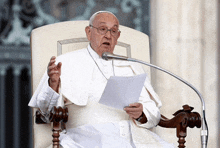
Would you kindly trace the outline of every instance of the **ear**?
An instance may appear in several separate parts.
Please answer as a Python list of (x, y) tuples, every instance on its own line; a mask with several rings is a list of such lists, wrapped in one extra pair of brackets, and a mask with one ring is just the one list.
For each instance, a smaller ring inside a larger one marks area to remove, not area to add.
[(118, 43), (118, 39), (120, 36), (121, 31), (120, 33), (119, 31), (116, 44)]
[(89, 26), (88, 25), (85, 29), (86, 35), (88, 40), (90, 41), (91, 37), (91, 31)]
[(118, 33), (118, 37), (119, 39), (120, 35), (121, 32)]

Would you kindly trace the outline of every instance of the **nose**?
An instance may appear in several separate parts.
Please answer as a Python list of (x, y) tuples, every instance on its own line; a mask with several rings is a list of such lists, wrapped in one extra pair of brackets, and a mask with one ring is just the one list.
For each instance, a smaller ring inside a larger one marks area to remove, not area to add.
[(108, 30), (105, 35), (105, 37), (110, 38), (111, 36), (111, 30)]

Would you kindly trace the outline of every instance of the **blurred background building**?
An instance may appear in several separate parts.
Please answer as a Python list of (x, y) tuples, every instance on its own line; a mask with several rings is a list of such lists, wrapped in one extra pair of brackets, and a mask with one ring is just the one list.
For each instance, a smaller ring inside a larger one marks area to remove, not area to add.
[(88, 20), (93, 13), (100, 10), (107, 10), (115, 13), (118, 17), (121, 24), (131, 27), (149, 34), (150, 16), (149, 11), (150, 5), (149, 0), (140, 1), (140, 0), (90, 0), (1, 0), (0, 3), (0, 74), (0, 115), (1, 119), (0, 126), (0, 136), (1, 141), (0, 146), (2, 148), (17, 148), (32, 147), (32, 123), (31, 110), (27, 105), (31, 97), (31, 61), (30, 38), (31, 30), (37, 27), (62, 21), (83, 20)]
[[(119, 19), (121, 24), (135, 29), (145, 33), (150, 36), (151, 57), (152, 63), (171, 71), (193, 84), (203, 95), (206, 101), (207, 119), (210, 128), (209, 137), (209, 147), (214, 148), (218, 147), (219, 136), (219, 123), (220, 119), (218, 114), (220, 110), (219, 105), (220, 104), (218, 80), (219, 76), (218, 69), (220, 63), (218, 60), (218, 39), (217, 29), (219, 0), (184, 0), (101, 0), (1, 0), (0, 3), (0, 143), (0, 148), (17, 148), (32, 147), (32, 116), (31, 110), (27, 105), (31, 97), (31, 64), (30, 35), (32, 29), (45, 25), (63, 21), (84, 20), (88, 20), (92, 13), (101, 10), (107, 10), (113, 12)], [(195, 111), (197, 111), (201, 114), (201, 104), (199, 99), (192, 90), (165, 74), (152, 69), (152, 82), (164, 105), (161, 110), (163, 114), (169, 117), (184, 104), (188, 104), (195, 107)], [(188, 132), (186, 147), (200, 148), (200, 129), (189, 129)], [(175, 131), (171, 129), (163, 129), (157, 128), (156, 131), (162, 138), (177, 145)]]

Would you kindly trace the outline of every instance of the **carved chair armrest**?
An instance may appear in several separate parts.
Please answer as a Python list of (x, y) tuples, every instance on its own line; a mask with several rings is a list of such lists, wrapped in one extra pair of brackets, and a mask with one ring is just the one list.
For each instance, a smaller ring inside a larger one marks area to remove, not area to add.
[(177, 133), (176, 131), (177, 137), (180, 139), (178, 140), (179, 146), (177, 147), (181, 148), (183, 148), (185, 147), (184, 142), (185, 144), (185, 138), (187, 135), (187, 127), (193, 128), (195, 127), (200, 128), (201, 126), (201, 117), (199, 113), (195, 112), (191, 112), (194, 108), (187, 105), (184, 105), (182, 110), (179, 110), (173, 114), (175, 116), (171, 119), (169, 119), (162, 115), (160, 121), (158, 125), (165, 128), (176, 128)]
[(66, 107), (60, 107), (56, 108), (58, 107), (53, 107), (51, 111), (50, 110), (49, 118), (49, 122), (45, 120), (45, 118), (40, 111), (41, 110), (37, 110), (36, 113), (36, 118), (35, 123), (38, 124), (46, 124), (52, 122), (53, 124), (53, 136), (52, 134), (53, 140), (52, 140), (53, 142), (53, 148), (59, 148), (59, 136), (60, 136), (59, 134), (61, 130), (66, 130), (65, 124), (68, 120), (68, 108)]
[[(171, 119), (169, 119), (162, 115), (160, 121), (158, 125), (165, 128), (176, 128), (177, 130), (177, 137), (179, 138), (178, 142), (179, 144), (179, 148), (183, 148), (185, 147), (184, 143), (185, 143), (186, 132), (187, 127), (193, 128), (195, 127), (200, 128), (201, 126), (201, 118), (199, 113), (195, 112), (191, 112), (194, 108), (187, 105), (184, 105), (182, 110), (179, 110), (173, 114), (175, 116)], [(63, 129), (65, 129), (65, 123), (68, 121), (68, 108), (66, 107), (63, 108), (59, 107), (58, 108), (54, 107), (51, 111), (49, 117), (49, 121), (52, 122), (53, 122), (53, 147), (59, 148), (59, 133), (61, 130), (60, 124), (62, 126), (64, 126)], [(36, 112), (36, 121), (35, 119), (36, 124), (44, 124), (49, 123), (44, 120), (44, 117), (38, 109)]]

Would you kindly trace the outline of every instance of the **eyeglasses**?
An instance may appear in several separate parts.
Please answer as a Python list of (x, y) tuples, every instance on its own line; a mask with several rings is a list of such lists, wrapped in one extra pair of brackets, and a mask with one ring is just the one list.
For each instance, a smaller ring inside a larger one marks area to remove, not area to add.
[(111, 34), (111, 35), (115, 37), (117, 37), (121, 31), (120, 30), (116, 28), (108, 29), (108, 28), (103, 26), (99, 27), (98, 28), (91, 25), (89, 26), (95, 28), (96, 28), (99, 34), (103, 35), (107, 33), (109, 30)]

